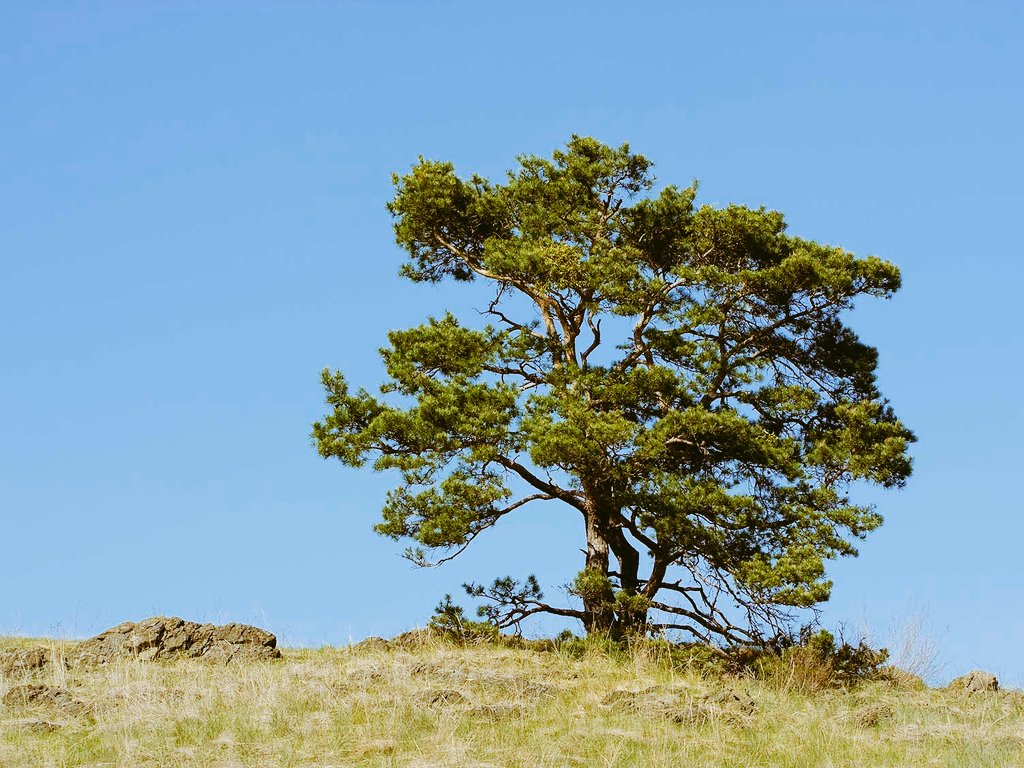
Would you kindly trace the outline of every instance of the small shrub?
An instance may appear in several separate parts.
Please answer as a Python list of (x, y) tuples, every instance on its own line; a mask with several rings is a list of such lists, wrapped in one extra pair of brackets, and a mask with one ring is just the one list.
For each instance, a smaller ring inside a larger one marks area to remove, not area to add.
[(500, 633), (494, 625), (485, 621), (475, 621), (467, 618), (462, 607), (453, 603), (451, 594), (447, 594), (435, 609), (435, 613), (430, 620), (427, 628), (447, 640), (460, 644), (471, 644), (497, 642), (500, 638)]
[(863, 681), (877, 679), (882, 667), (888, 659), (889, 653), (886, 648), (874, 649), (862, 640), (855, 646), (845, 642), (837, 646), (830, 632), (823, 630), (816, 637), (823, 636), (817, 651), (824, 659), (828, 660), (833, 668), (835, 680), (839, 687), (850, 688)]
[(836, 688), (849, 689), (866, 680), (878, 679), (888, 656), (888, 650), (871, 648), (863, 639), (856, 646), (845, 642), (837, 645), (834, 636), (825, 629), (812, 635), (806, 633), (799, 644), (788, 647), (777, 653), (767, 652), (760, 654), (749, 668), (754, 675), (784, 689), (810, 693)]
[(604, 635), (593, 634), (582, 637), (578, 637), (566, 631), (557, 636), (562, 640), (556, 644), (557, 651), (572, 659), (580, 659), (587, 656), (605, 656), (619, 660), (624, 660), (628, 654), (627, 644), (621, 641), (616, 641)]
[(566, 643), (579, 639), (570, 629), (563, 629), (554, 639), (555, 643), (560, 645)]

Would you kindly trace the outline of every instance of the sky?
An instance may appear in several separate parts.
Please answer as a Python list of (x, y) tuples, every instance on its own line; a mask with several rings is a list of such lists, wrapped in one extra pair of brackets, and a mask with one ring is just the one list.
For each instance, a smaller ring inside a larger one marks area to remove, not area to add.
[(413, 326), (448, 309), (470, 314), (484, 302), (475, 287), (414, 285), (396, 276), (401, 260), (387, 211), (392, 173), (406, 171), (419, 156), (455, 162), (457, 172), (501, 178), (520, 153), (548, 155), (576, 133), (631, 147), (654, 161), (658, 184), (700, 182), (700, 203), (766, 206), (786, 213), (790, 233), (892, 260), (903, 270), (904, 288), (892, 301), (863, 301), (848, 320), (880, 353), (879, 386), (917, 436), (914, 475), (903, 491), (863, 493), (887, 519), (852, 558), (829, 566), (836, 587), (821, 616), (825, 626), (886, 643), (915, 627), (935, 644), (939, 683), (977, 666), (995, 672), (1006, 685), (1024, 686), (1021, 463), (1024, 411), (1016, 387), (1024, 376), (1019, 225), (1024, 194), (1024, 11), (1011, 2), (484, 3), (440, 2), (5, 3), (0, 10), (0, 633), (80, 637), (153, 614), (260, 624), (291, 646), (335, 645), (424, 625), (441, 596), (468, 580), (535, 573), (553, 598), (578, 569), (581, 532), (574, 512), (547, 506), (506, 521), (446, 567), (418, 571), (399, 556), (404, 546), (371, 532), (391, 478), (320, 460), (310, 438), (311, 423), (326, 413), (318, 372), (327, 365), (371, 390), (383, 380), (378, 353), (389, 329)]

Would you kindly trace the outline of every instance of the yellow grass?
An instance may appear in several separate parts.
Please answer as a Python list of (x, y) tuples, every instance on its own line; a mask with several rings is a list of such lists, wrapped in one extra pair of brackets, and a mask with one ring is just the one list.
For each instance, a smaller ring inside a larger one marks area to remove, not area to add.
[[(825, 766), (1024, 766), (1024, 693), (1004, 691), (966, 696), (938, 690), (904, 691), (876, 682), (850, 692), (805, 693), (781, 676), (769, 683), (734, 677), (708, 679), (642, 654), (618, 659), (595, 653), (575, 659), (564, 653), (428, 643), (403, 650), (359, 649), (287, 650), (279, 662), (219, 666), (197, 661), (153, 662), (125, 661), (95, 668), (49, 669), (22, 679), (0, 679), (0, 699), (12, 686), (32, 681), (67, 688), (91, 709), (84, 715), (20, 706), (0, 706), (0, 766), (308, 767), (347, 766), (523, 766), (642, 766), (646, 768), (790, 766), (794, 768)], [(615, 690), (648, 690), (691, 704), (701, 716), (673, 718), (663, 712), (622, 705), (634, 699), (610, 696)], [(749, 694), (757, 704), (753, 714), (700, 703), (723, 688)], [(0, 639), (0, 650), (46, 644), (71, 656), (74, 643)]]

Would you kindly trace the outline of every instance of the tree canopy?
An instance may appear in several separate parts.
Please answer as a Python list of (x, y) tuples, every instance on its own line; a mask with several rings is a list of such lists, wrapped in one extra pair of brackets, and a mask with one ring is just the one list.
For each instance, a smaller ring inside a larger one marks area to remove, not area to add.
[(342, 372), (322, 373), (329, 411), (312, 432), (320, 453), (353, 466), (395, 471), (399, 483), (387, 494), (378, 533), (414, 542), (406, 556), (425, 566), (450, 559), (506, 516), (530, 504), (551, 503), (579, 517), (585, 552), (570, 606), (547, 603), (536, 580), (505, 577), (467, 590), (486, 601), (481, 613), (504, 628), (540, 611), (581, 619), (588, 632), (625, 633), (675, 629), (718, 642), (763, 642), (787, 632), (799, 609), (810, 608), (829, 597), (826, 561), (856, 554), (854, 543), (883, 522), (873, 507), (850, 500), (860, 484), (901, 487), (912, 472), (907, 448), (914, 439), (876, 386), (877, 350), (861, 341), (845, 321), (858, 296), (890, 297), (901, 285), (895, 265), (787, 234), (783, 214), (762, 208), (695, 206), (696, 186), (666, 186), (655, 196), (651, 162), (625, 145), (616, 148), (576, 135), (550, 159), (523, 155), (503, 183), (457, 175), (452, 164), (421, 159), (408, 174), (394, 177), (396, 193), (389, 205), (398, 244), (408, 253), (400, 274), (416, 282), (462, 281), (480, 284), (487, 326), (467, 324), (447, 311), (412, 329), (392, 331), (382, 353), (387, 379), (377, 395), (351, 388)]

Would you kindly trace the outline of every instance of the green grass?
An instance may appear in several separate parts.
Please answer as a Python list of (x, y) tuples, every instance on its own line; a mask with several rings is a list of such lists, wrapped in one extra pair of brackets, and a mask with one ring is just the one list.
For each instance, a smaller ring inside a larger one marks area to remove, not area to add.
[[(402, 650), (319, 649), (286, 651), (281, 662), (220, 666), (194, 661), (158, 662), (125, 661), (100, 667), (47, 670), (23, 680), (0, 679), (0, 695), (21, 682), (41, 682), (67, 688), (92, 709), (84, 715), (17, 707), (0, 707), (0, 766), (120, 766), (199, 767), (486, 766), (642, 766), (646, 768), (808, 766), (1024, 766), (1024, 693), (1009, 691), (964, 696), (941, 690), (899, 690), (886, 683), (869, 683), (850, 691), (807, 692), (795, 676), (778, 675), (769, 680), (703, 676), (642, 653), (612, 657), (597, 653), (580, 655), (483, 646), (466, 648), (429, 643)], [(676, 718), (648, 705), (643, 696), (606, 704), (614, 690), (639, 691), (650, 688), (653, 696), (670, 695), (700, 716)], [(753, 713), (701, 704), (706, 696), (727, 688), (749, 694), (757, 704)], [(0, 650), (44, 643), (73, 656), (73, 643), (0, 638)]]

